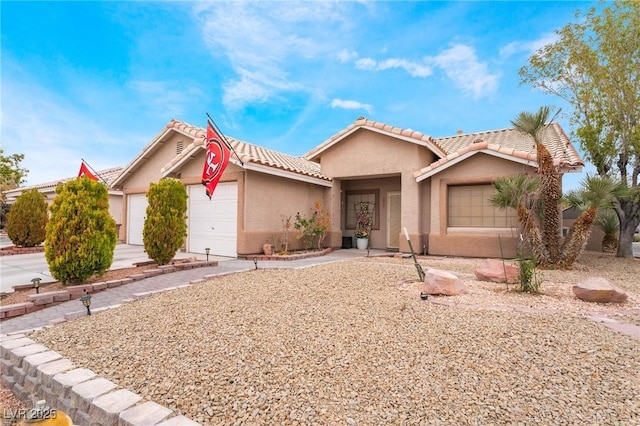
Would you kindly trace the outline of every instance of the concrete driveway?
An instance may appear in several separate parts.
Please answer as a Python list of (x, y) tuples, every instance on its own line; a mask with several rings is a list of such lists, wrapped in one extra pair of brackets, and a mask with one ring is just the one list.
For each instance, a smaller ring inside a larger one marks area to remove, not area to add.
[[(0, 257), (0, 292), (11, 292), (13, 286), (20, 285), (29, 284), (33, 278), (41, 278), (42, 283), (52, 282), (56, 281), (51, 275), (43, 253), (26, 254)], [(119, 269), (132, 267), (134, 263), (148, 261), (149, 259), (142, 246), (135, 246), (124, 244), (117, 244), (115, 249), (113, 262), (110, 269)], [(206, 256), (189, 253), (178, 252), (175, 257), (179, 259), (186, 258), (196, 258), (204, 260)], [(6, 235), (0, 236), (0, 246), (12, 245), (11, 243), (5, 244)]]

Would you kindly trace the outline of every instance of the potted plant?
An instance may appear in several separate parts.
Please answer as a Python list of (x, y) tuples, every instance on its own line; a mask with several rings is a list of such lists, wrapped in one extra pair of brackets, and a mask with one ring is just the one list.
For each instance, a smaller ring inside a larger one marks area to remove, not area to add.
[(355, 230), (356, 244), (358, 249), (362, 250), (367, 249), (369, 243), (369, 239), (373, 222), (373, 218), (372, 213), (369, 209), (369, 203), (365, 202), (361, 202), (359, 205), (359, 209), (356, 214), (356, 226)]

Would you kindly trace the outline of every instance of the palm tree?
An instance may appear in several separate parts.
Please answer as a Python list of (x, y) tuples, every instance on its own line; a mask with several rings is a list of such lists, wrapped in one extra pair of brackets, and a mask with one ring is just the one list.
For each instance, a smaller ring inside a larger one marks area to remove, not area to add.
[(608, 177), (592, 176), (588, 175), (582, 183), (582, 190), (568, 193), (565, 197), (565, 202), (572, 206), (578, 207), (583, 209), (581, 215), (576, 219), (563, 243), (561, 248), (562, 252), (561, 266), (565, 268), (571, 268), (574, 262), (582, 252), (589, 236), (591, 232), (592, 225), (596, 219), (599, 208), (611, 208), (611, 203), (614, 198), (623, 198), (629, 196), (629, 188), (622, 182), (617, 182)]
[(523, 233), (523, 237), (529, 245), (537, 263), (545, 265), (549, 263), (549, 253), (542, 240), (542, 237), (537, 222), (533, 216), (530, 206), (536, 202), (536, 195), (540, 185), (539, 178), (521, 174), (511, 177), (505, 177), (497, 178), (493, 183), (495, 193), (489, 201), (494, 205), (500, 208), (513, 208), (516, 210), (520, 226)]
[(538, 263), (545, 264), (557, 264), (561, 257), (561, 224), (559, 207), (561, 196), (561, 179), (553, 163), (553, 158), (542, 141), (544, 133), (551, 110), (549, 106), (543, 106), (536, 113), (522, 112), (511, 123), (517, 131), (532, 138), (535, 145), (538, 165), (538, 174), (540, 178), (540, 201), (542, 208), (542, 241), (548, 252), (548, 262), (538, 259)]

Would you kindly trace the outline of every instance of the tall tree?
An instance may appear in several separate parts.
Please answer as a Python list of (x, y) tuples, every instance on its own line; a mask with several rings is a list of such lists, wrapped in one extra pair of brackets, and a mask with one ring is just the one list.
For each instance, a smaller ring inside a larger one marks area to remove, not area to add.
[(28, 172), (29, 171), (20, 165), (24, 158), (24, 154), (18, 154), (4, 155), (4, 151), (2, 147), (0, 147), (0, 223), (4, 224), (6, 221), (6, 216), (10, 207), (6, 203), (3, 192), (18, 187), (24, 180)]
[(599, 175), (619, 179), (632, 189), (629, 196), (615, 199), (612, 204), (620, 223), (620, 236), (617, 257), (632, 257), (632, 243), (634, 231), (640, 223), (640, 107), (640, 11), (640, 1), (616, 1), (609, 7), (603, 8), (600, 12), (594, 6), (583, 16), (576, 12), (577, 23), (571, 23), (556, 31), (558, 39), (535, 52), (519, 73), (523, 82), (566, 100), (573, 108), (570, 118), (574, 136), (578, 138), (587, 159), (594, 164)]
[(28, 172), (28, 170), (22, 167), (21, 163), (24, 159), (24, 154), (18, 154), (4, 155), (4, 149), (0, 147), (0, 189), (3, 191), (18, 187), (24, 180)]

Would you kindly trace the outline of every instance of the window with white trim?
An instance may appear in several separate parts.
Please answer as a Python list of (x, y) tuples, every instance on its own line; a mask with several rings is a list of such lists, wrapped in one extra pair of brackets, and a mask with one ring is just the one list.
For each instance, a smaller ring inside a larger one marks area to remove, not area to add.
[(448, 186), (448, 227), (475, 227), (498, 228), (508, 228), (517, 226), (517, 218), (515, 210), (511, 208), (503, 209), (494, 206), (490, 201), (495, 191), (494, 187), (489, 184), (483, 185), (470, 185)]

